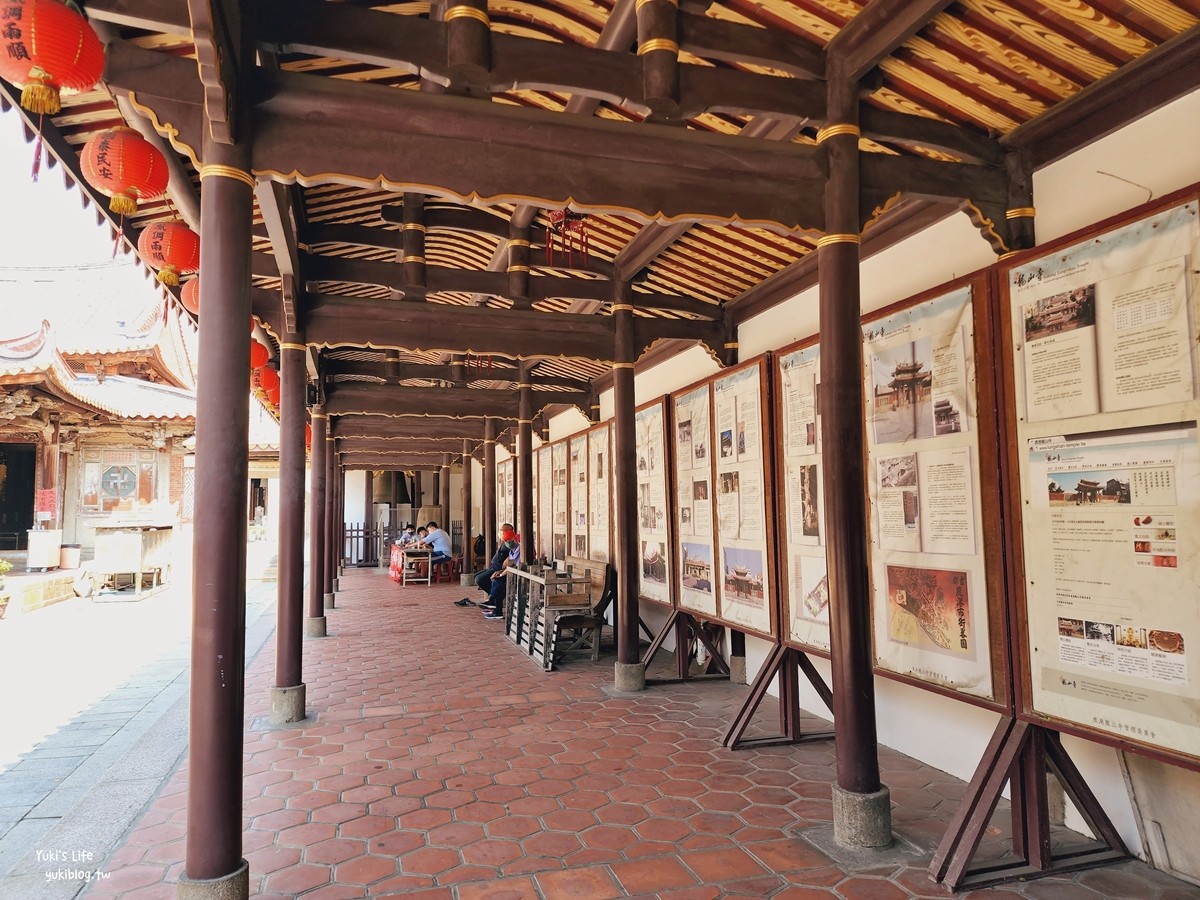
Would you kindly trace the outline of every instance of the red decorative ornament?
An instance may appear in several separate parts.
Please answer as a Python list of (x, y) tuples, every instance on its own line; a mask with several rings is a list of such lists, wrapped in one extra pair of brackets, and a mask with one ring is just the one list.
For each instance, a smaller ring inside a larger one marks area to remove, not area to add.
[(574, 252), (579, 251), (583, 266), (587, 266), (589, 245), (586, 215), (568, 210), (550, 210), (548, 214), (549, 225), (546, 231), (546, 245), (547, 265), (554, 266), (556, 248), (566, 254), (568, 267), (574, 267)]
[(199, 278), (194, 278), (184, 283), (180, 295), (180, 301), (186, 310), (193, 314), (198, 314), (200, 297), (199, 290)]
[(61, 90), (86, 91), (94, 87), (104, 72), (104, 47), (79, 10), (57, 0), (5, 0), (0, 6), (0, 36), (4, 51), (0, 53), (0, 76), (22, 88), (21, 105), (37, 115), (55, 115), (61, 111)]
[(85, 144), (81, 157), (82, 174), (89, 184), (103, 194), (110, 197), (109, 209), (122, 216), (136, 213), (138, 200), (153, 200), (166, 195), (169, 176), (166, 159), (161, 152), (135, 130), (121, 126), (101, 133), (93, 137)]
[(277, 407), (280, 405), (281, 393), (281, 388), (277, 385), (273, 389), (266, 390), (266, 395), (268, 400), (273, 406)]
[(270, 358), (270, 352), (268, 348), (256, 340), (250, 341), (250, 364), (252, 369), (256, 370), (266, 366)]
[(158, 271), (157, 279), (167, 286), (178, 286), (180, 275), (198, 271), (200, 259), (199, 236), (182, 222), (160, 222), (152, 224), (143, 230), (138, 241), (138, 250), (143, 261)]
[(263, 368), (256, 370), (264, 390), (268, 394), (279, 391), (281, 382), (278, 375), (275, 370), (265, 365)]
[(312, 432), (310, 424), (306, 423), (305, 426), (305, 448), (311, 450), (312, 440)]

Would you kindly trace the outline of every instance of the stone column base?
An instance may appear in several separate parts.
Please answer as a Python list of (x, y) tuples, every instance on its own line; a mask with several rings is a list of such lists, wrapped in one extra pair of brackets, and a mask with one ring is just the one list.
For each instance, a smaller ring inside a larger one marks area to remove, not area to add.
[(888, 847), (893, 841), (891, 823), (890, 792), (886, 785), (874, 793), (861, 793), (846, 791), (835, 783), (832, 787), (834, 839), (837, 844), (845, 848), (856, 850), (878, 850)]
[(641, 662), (630, 664), (617, 662), (614, 666), (614, 690), (625, 693), (640, 692), (646, 688), (645, 667)]
[(474, 573), (469, 574), (460, 574), (460, 586), (467, 587), (475, 587)]
[(335, 594), (331, 592), (323, 594), (324, 602), (324, 609), (329, 610), (335, 608)]
[(322, 638), (327, 636), (326, 623), (326, 617), (321, 616), (319, 617), (308, 617), (305, 621), (305, 636), (309, 638)]
[(294, 686), (284, 687), (272, 686), (271, 691), (271, 704), (270, 723), (278, 725), (292, 723), (303, 720), (306, 716), (306, 686), (303, 682)]
[(177, 885), (176, 896), (179, 900), (246, 900), (249, 896), (249, 872), (247, 860), (241, 859), (240, 866), (235, 872), (220, 878), (203, 880), (192, 880), (182, 874)]
[(345, 575), (345, 567), (344, 563), (338, 563), (338, 575)]
[(746, 658), (743, 656), (731, 656), (729, 660), (730, 675), (729, 677), (731, 683), (744, 685), (748, 683), (747, 678), (747, 669)]
[(340, 590), (339, 577), (335, 576), (332, 580), (332, 589), (335, 594)]

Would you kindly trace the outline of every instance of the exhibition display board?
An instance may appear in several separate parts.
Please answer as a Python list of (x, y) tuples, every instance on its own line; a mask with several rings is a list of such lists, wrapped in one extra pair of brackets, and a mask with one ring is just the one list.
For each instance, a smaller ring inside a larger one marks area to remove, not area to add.
[(535, 518), (534, 529), (537, 537), (534, 553), (530, 555), (529, 560), (550, 556), (553, 545), (553, 484), (552, 452), (550, 446), (544, 446), (535, 451), (534, 458), (535, 469), (534, 476), (534, 485), (535, 493), (534, 502)]
[[(1008, 708), (1007, 674), (997, 442), (989, 295), (983, 275), (900, 303), (864, 321), (863, 375), (866, 428), (874, 652), (877, 671), (1000, 709)], [(783, 428), (802, 423), (805, 436), (810, 424), (787, 418)]]
[(496, 464), (496, 513), (498, 520), (496, 525), (507, 522), (515, 524), (515, 486), (514, 481), (515, 459), (510, 458)]
[(829, 623), (829, 593), (824, 536), (824, 510), (822, 496), (820, 409), (818, 398), (819, 372), (819, 348), (812, 339), (782, 351), (776, 357), (776, 419), (779, 434), (775, 476), (780, 486), (783, 507), (779, 533), (782, 610), (785, 627), (781, 629), (785, 642), (800, 649), (828, 654), (830, 646)]
[(612, 530), (614, 493), (612, 487), (611, 429), (607, 423), (587, 432), (587, 482), (588, 558), (600, 562), (610, 562), (612, 554)]
[(588, 436), (586, 432), (568, 438), (570, 480), (568, 488), (570, 515), (568, 526), (568, 539), (571, 555), (582, 558), (588, 558), (589, 528)]
[(1022, 716), (1200, 767), (1200, 724), (1196, 696), (1200, 678), (1200, 447), (1197, 428), (1200, 409), (1196, 331), (1200, 315), (1200, 210), (1194, 189), (1130, 216), (1104, 223), (1002, 268), (999, 274), (1009, 393), (1009, 468), (1016, 476), (1008, 498), (1015, 523), (1013, 579), (1022, 656)]
[(666, 448), (666, 406), (664, 397), (637, 408), (635, 415), (635, 443), (640, 562), (639, 595), (641, 599), (672, 606), (670, 585), (671, 561), (669, 523), (670, 486)]
[(569, 509), (568, 462), (568, 440), (561, 440), (551, 445), (552, 489), (552, 539), (550, 555), (555, 560), (564, 560), (568, 554), (568, 519)]
[(770, 465), (771, 437), (768, 403), (769, 356), (746, 362), (671, 396), (675, 419), (672, 444), (676, 470), (676, 519), (680, 565), (676, 585), (681, 609), (727, 626), (773, 639), (777, 628), (774, 588), (774, 525), (768, 510), (773, 509), (773, 479)]

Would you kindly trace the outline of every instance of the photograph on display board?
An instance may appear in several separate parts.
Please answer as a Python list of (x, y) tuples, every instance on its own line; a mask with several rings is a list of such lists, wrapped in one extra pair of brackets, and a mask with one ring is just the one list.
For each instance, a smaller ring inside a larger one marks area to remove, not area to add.
[(727, 547), (722, 550), (724, 584), (724, 600), (727, 605), (740, 603), (761, 608), (765, 602), (765, 570), (764, 555), (760, 550), (755, 550)]
[(1014, 388), (1011, 414), (1016, 431), (1021, 547), (1025, 575), (1019, 600), (1024, 615), (1029, 710), (1090, 731), (1200, 760), (1200, 724), (1194, 712), (1195, 689), (1200, 682), (1200, 654), (1188, 651), (1200, 641), (1200, 609), (1194, 601), (1200, 573), (1200, 459), (1200, 367), (1194, 335), (1200, 315), (1200, 204), (1192, 196), (1101, 232), (1072, 237), (1041, 257), (1023, 262), (1002, 273)]
[(646, 541), (641, 544), (642, 554), (642, 581), (664, 586), (667, 584), (667, 564), (662, 543), (651, 541)]
[(876, 668), (984, 701), (996, 700), (999, 687), (993, 671), (993, 621), (1003, 623), (1002, 596), (989, 597), (989, 563), (985, 545), (976, 394), (974, 335), (975, 300), (972, 287), (965, 286), (902, 307), (864, 325), (864, 370), (868, 409), (868, 490), (871, 543), (872, 607)]

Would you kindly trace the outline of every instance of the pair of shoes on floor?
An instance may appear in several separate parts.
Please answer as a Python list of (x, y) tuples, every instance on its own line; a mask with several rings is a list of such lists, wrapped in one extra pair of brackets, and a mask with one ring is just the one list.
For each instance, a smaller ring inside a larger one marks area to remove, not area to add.
[(462, 599), (454, 602), (454, 605), (460, 607), (467, 607), (476, 606), (475, 602), (466, 597)]
[(503, 613), (497, 610), (489, 610), (484, 611), (484, 619), (491, 620), (499, 620), (504, 618)]

